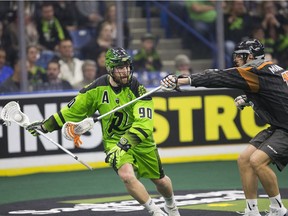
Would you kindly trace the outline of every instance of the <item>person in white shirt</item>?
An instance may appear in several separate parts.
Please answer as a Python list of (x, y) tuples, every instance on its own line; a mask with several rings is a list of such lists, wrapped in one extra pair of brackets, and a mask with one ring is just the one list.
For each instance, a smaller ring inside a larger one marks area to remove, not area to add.
[(71, 40), (67, 39), (60, 41), (59, 46), (59, 50), (60, 58), (59, 62), (60, 66), (60, 78), (67, 81), (74, 87), (75, 84), (83, 80), (83, 76), (82, 69), (83, 61), (79, 59), (74, 57), (73, 48), (73, 44)]

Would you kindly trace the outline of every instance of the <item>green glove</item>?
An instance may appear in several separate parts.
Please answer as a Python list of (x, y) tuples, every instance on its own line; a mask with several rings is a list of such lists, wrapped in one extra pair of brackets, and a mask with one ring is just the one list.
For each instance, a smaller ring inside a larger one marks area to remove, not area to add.
[(131, 147), (131, 146), (132, 145), (128, 144), (128, 140), (122, 137), (118, 143), (117, 144), (117, 145), (112, 148), (107, 154), (106, 159), (105, 157), (105, 162), (110, 164), (112, 166), (116, 165), (120, 159)]
[(41, 121), (37, 121), (37, 122), (32, 123), (26, 127), (26, 131), (27, 129), (33, 136), (37, 136), (40, 134), (35, 130), (38, 130), (44, 133), (45, 133), (49, 132), (45, 129), (43, 121), (39, 122)]

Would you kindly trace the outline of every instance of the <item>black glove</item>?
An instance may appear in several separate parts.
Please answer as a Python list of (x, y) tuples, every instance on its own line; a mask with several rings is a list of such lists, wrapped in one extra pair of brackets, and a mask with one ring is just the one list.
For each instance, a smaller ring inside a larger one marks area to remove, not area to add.
[(44, 121), (37, 121), (39, 122), (35, 122), (27, 126), (26, 129), (27, 130), (34, 136), (38, 136), (40, 134), (35, 130), (38, 130), (44, 133), (45, 133), (49, 132), (45, 129), (44, 125)]
[(115, 146), (108, 152), (106, 157), (105, 160), (106, 163), (110, 163), (111, 165), (116, 164), (119, 160), (132, 146), (129, 143), (128, 145), (128, 140), (126, 138), (122, 137), (119, 142), (118, 142), (116, 146)]

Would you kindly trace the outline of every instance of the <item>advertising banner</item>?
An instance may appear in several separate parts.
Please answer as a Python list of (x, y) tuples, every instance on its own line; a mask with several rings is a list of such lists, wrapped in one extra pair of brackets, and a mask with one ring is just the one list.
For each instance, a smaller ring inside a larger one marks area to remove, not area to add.
[[(251, 108), (246, 108), (242, 111), (239, 111), (234, 104), (234, 98), (242, 93), (240, 91), (223, 89), (206, 89), (204, 90), (199, 90), (180, 92), (158, 92), (153, 94), (154, 108), (154, 137), (157, 144), (163, 153), (161, 157), (165, 158), (165, 154), (169, 149), (173, 149), (173, 153), (177, 156), (177, 151), (181, 152), (182, 147), (227, 146), (227, 149), (234, 145), (246, 143), (258, 132), (267, 126), (256, 116)], [(40, 166), (47, 164), (51, 165), (51, 161), (56, 164), (62, 163), (63, 151), (42, 136), (36, 137), (32, 136), (29, 132), (19, 127), (17, 124), (13, 123), (8, 127), (0, 125), (0, 176), (1, 170), (6, 170), (10, 168), (16, 168), (28, 166), (35, 166), (33, 159), (37, 160), (37, 165)], [(4, 105), (12, 100), (19, 102), (21, 109), (29, 118), (31, 122), (42, 120), (48, 117), (58, 111), (70, 101), (77, 93), (75, 92), (68, 93), (24, 95), (11, 97), (0, 97), (0, 111)], [(92, 161), (103, 161), (104, 156), (102, 144), (102, 135), (100, 123), (96, 123), (93, 129), (81, 137), (84, 144), (80, 148), (76, 148), (71, 141), (66, 140), (61, 134), (61, 130), (46, 134), (52, 139), (73, 153), (82, 155)], [(29, 161), (32, 159), (33, 162), (26, 164), (18, 161)], [(41, 162), (42, 158), (47, 158), (47, 161)], [(184, 154), (189, 156), (189, 151)], [(49, 160), (52, 156), (53, 160)]]

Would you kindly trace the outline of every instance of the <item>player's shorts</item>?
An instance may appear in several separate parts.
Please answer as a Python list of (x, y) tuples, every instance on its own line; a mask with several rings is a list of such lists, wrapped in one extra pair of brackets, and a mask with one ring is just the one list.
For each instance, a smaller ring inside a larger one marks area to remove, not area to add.
[(270, 127), (258, 133), (254, 138), (250, 140), (250, 143), (257, 148), (265, 152), (271, 159), (274, 164), (276, 164), (277, 168), (281, 171), (284, 169), (288, 162), (288, 131), (282, 129), (280, 128)]
[(128, 163), (133, 165), (137, 178), (144, 177), (142, 178), (155, 179), (160, 179), (164, 177), (164, 173), (162, 165), (157, 148), (156, 148), (151, 151), (147, 153), (147, 152), (144, 153), (140, 151), (135, 151), (134, 149), (130, 149), (127, 153), (123, 155), (117, 164), (113, 164), (113, 169), (117, 172), (120, 167), (125, 164)]

